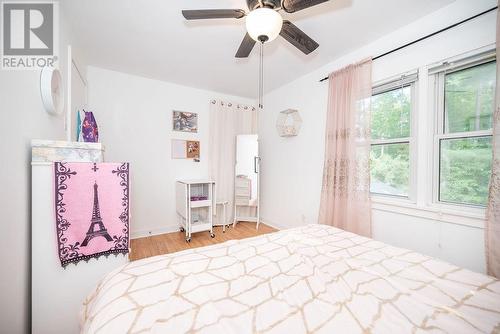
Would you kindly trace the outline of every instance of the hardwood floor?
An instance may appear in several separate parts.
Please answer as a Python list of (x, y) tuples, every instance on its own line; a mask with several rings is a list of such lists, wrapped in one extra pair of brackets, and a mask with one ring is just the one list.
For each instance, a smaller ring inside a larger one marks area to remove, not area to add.
[(222, 232), (222, 227), (214, 227), (215, 238), (211, 238), (208, 232), (193, 233), (191, 243), (186, 243), (184, 232), (176, 232), (135, 239), (131, 239), (131, 251), (129, 255), (131, 261), (137, 260), (158, 255), (176, 252), (187, 249), (201, 247), (224, 242), (228, 240), (248, 238), (277, 231), (276, 229), (261, 223), (257, 231), (255, 227), (255, 223), (237, 223), (235, 228), (231, 227), (227, 228), (225, 233)]

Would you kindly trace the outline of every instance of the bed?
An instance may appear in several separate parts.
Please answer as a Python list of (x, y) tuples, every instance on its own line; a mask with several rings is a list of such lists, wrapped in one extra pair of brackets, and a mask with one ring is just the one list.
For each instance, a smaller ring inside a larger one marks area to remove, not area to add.
[(248, 239), (229, 241), (221, 244), (164, 255), (128, 263), (107, 275), (85, 301), (82, 309), (81, 324), (82, 333), (341, 333), (500, 333), (500, 281), (485, 275), (469, 271), (415, 252), (391, 246), (331, 227), (320, 225), (309, 225)]

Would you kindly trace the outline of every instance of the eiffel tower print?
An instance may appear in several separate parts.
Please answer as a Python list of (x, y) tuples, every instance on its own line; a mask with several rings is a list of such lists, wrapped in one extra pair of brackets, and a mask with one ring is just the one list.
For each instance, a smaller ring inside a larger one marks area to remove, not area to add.
[(104, 226), (100, 213), (98, 198), (98, 186), (96, 182), (94, 185), (94, 197), (93, 210), (91, 222), (90, 226), (86, 234), (86, 236), (81, 245), (82, 246), (87, 246), (90, 240), (96, 237), (102, 236), (105, 237), (108, 242), (113, 240), (109, 234), (108, 234), (107, 230)]

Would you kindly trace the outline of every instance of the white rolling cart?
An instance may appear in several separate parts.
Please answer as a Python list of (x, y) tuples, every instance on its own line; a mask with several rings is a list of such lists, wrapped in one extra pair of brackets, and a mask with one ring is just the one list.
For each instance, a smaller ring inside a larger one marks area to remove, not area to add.
[(181, 180), (176, 182), (176, 209), (179, 219), (181, 232), (185, 232), (185, 240), (190, 243), (192, 233), (203, 232), (209, 232), (211, 237), (214, 238), (213, 227), (213, 217), (216, 206), (215, 198), (215, 182), (210, 180)]

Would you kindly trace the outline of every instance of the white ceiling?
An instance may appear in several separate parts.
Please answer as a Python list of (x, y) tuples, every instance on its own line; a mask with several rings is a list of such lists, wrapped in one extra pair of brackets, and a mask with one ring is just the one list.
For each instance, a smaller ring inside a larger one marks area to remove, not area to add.
[[(223, 20), (185, 21), (181, 14), (182, 9), (234, 8), (247, 9), (245, 0), (61, 0), (66, 19), (70, 24), (89, 64), (110, 69), (195, 87), (246, 97), (255, 97), (257, 92), (258, 68), (258, 47), (254, 48), (249, 59), (235, 59), (234, 55), (245, 33), (244, 19), (238, 20), (229, 19)], [(455, 0), (333, 0), (291, 15), (282, 15), (290, 20), (319, 43), (320, 47), (307, 57), (280, 37), (265, 47), (265, 90), (269, 91), (295, 79), (322, 66), (335, 59), (442, 7), (449, 4)]]

